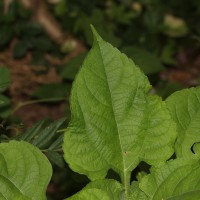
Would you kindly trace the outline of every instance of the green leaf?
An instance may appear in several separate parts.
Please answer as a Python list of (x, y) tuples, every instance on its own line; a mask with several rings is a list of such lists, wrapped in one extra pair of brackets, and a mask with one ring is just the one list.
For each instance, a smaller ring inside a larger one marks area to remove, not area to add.
[(130, 196), (128, 199), (129, 200), (148, 200), (148, 198), (146, 194), (139, 188), (139, 186), (138, 182), (134, 181), (133, 181), (131, 185), (131, 189)]
[(75, 195), (69, 198), (66, 199), (68, 200), (112, 200), (110, 199), (108, 194), (102, 190), (98, 189), (85, 189), (87, 190), (83, 190)]
[(21, 57), (25, 56), (26, 53), (28, 49), (27, 44), (23, 41), (17, 41), (17, 42), (14, 47), (13, 50), (13, 56), (16, 58), (23, 58)]
[(64, 157), (74, 171), (87, 175), (92, 180), (104, 178), (108, 170), (112, 169), (120, 174), (121, 178), (126, 190), (130, 182), (130, 172), (142, 161), (146, 162), (149, 164), (157, 164), (166, 160), (173, 154), (173, 149), (174, 141), (176, 136), (175, 125), (171, 119), (165, 104), (159, 97), (149, 94), (151, 87), (146, 77), (134, 63), (123, 54), (106, 42), (93, 30), (94, 34), (94, 42), (92, 50), (89, 53), (73, 85), (71, 96), (71, 103), (72, 119), (65, 135), (63, 148), (64, 150)]
[(37, 90), (33, 92), (32, 96), (36, 97), (40, 99), (41, 99), (50, 98), (48, 99), (55, 98), (63, 98), (67, 96), (67, 88), (71, 88), (68, 85), (60, 83), (50, 83), (52, 84), (47, 84), (43, 85), (36, 89)]
[(184, 200), (188, 199), (199, 200), (199, 195), (197, 199), (197, 194), (199, 194), (200, 188), (200, 164), (199, 160), (195, 160), (175, 159), (177, 160), (172, 160), (163, 166), (159, 168), (153, 167), (150, 174), (143, 178), (139, 186), (146, 194), (149, 200), (159, 200), (163, 199), (168, 200), (177, 200), (181, 199)]
[(65, 167), (65, 163), (62, 155), (57, 152), (49, 150), (46, 152), (45, 153), (45, 154), (50, 161), (55, 164), (61, 168), (64, 168)]
[(19, 135), (14, 139), (19, 140), (21, 140), (26, 141), (30, 143), (34, 140), (35, 136), (36, 138), (37, 136), (42, 130), (43, 129), (49, 124), (49, 121), (47, 120), (42, 120), (36, 123), (30, 128), (26, 130), (23, 134)]
[(0, 35), (0, 39), (1, 37), (0, 42), (0, 48), (2, 47), (6, 47), (6, 46), (11, 40), (14, 34), (12, 33), (14, 32), (12, 27), (11, 26), (6, 24), (2, 26), (2, 25), (1, 23)]
[(66, 64), (63, 66), (63, 70), (60, 73), (61, 77), (68, 80), (74, 80), (75, 77), (80, 68), (80, 67), (86, 56), (86, 53), (83, 53), (79, 55), (78, 56), (71, 60)]
[(26, 200), (37, 199), (44, 200), (46, 199), (45, 195), (48, 183), (49, 183), (52, 173), (51, 165), (45, 156), (36, 148), (28, 143), (24, 142), (12, 141), (8, 143), (1, 143), (0, 146), (0, 199), (14, 200)]
[(163, 63), (170, 65), (176, 66), (177, 64), (177, 60), (175, 59), (175, 55), (177, 51), (177, 46), (176, 46), (174, 41), (169, 40), (165, 46), (163, 48), (161, 54), (161, 56), (160, 56)]
[(55, 5), (54, 10), (54, 12), (56, 16), (61, 16), (61, 17), (65, 14), (66, 14), (69, 8), (68, 3), (67, 1), (60, 1)]
[(43, 129), (42, 131), (38, 132), (37, 137), (35, 137), (31, 143), (41, 149), (48, 149), (49, 147), (62, 133), (58, 133), (57, 130), (61, 128), (62, 126), (66, 124), (66, 120), (64, 117), (53, 122)]
[(34, 47), (39, 50), (43, 52), (44, 50), (44, 52), (49, 51), (54, 48), (52, 41), (47, 37), (45, 36), (41, 36), (37, 38), (35, 38), (33, 38), (33, 42), (34, 40), (35, 39), (35, 44), (34, 44), (35, 46)]
[(0, 117), (5, 118), (7, 118), (11, 113), (11, 104), (10, 99), (5, 96), (0, 94)]
[(29, 129), (28, 129), (22, 134), (16, 137), (17, 140), (21, 140), (26, 141), (34, 145), (43, 150), (47, 150), (50, 148), (51, 151), (56, 150), (61, 147), (63, 135), (64, 134), (56, 132), (58, 131), (58, 130), (63, 128), (66, 123), (66, 118), (62, 118), (50, 123), (49, 121), (45, 120), (40, 121), (35, 124)]
[(167, 98), (166, 102), (171, 114), (174, 121), (176, 122), (177, 126), (178, 137), (176, 143), (175, 148), (177, 157), (181, 157), (188, 158), (195, 154), (191, 151), (191, 150), (194, 144), (200, 142), (200, 136), (199, 132), (200, 128), (200, 87), (195, 88), (187, 89), (186, 89), (176, 92)]
[(122, 185), (118, 182), (114, 180), (109, 179), (105, 180), (107, 179), (103, 180), (99, 180), (91, 182), (84, 188), (87, 189), (91, 189), (93, 188), (100, 189), (107, 192), (108, 196), (109, 194), (110, 199), (114, 200), (118, 200), (122, 198), (123, 197), (124, 189)]
[(121, 42), (120, 38), (116, 36), (114, 32), (114, 28), (113, 23), (108, 22), (108, 20), (103, 12), (99, 9), (93, 9), (91, 14), (90, 15), (82, 14), (80, 16), (76, 21), (74, 25), (74, 32), (79, 32), (80, 34), (85, 36), (85, 40), (88, 45), (91, 45), (92, 43), (92, 34), (90, 30), (90, 24), (94, 24), (99, 33), (108, 41), (115, 45), (116, 47), (120, 46)]
[(64, 167), (65, 163), (62, 154), (63, 133), (57, 133), (58, 129), (63, 129), (66, 125), (66, 118), (62, 118), (60, 119), (55, 121), (51, 123), (49, 120), (42, 120), (33, 125), (33, 126), (20, 135), (19, 135), (14, 139), (21, 141), (21, 140), (26, 141), (36, 146), (42, 150), (51, 162), (59, 166), (60, 167)]
[(0, 66), (0, 93), (4, 92), (9, 87), (11, 80), (9, 71), (7, 67)]
[(198, 191), (193, 191), (182, 194), (181, 195), (169, 198), (165, 199), (168, 200), (192, 200), (190, 199), (195, 200), (199, 200), (200, 194), (200, 190), (196, 190)]
[(179, 90), (184, 89), (184, 85), (179, 84), (179, 83), (164, 81), (159, 81), (159, 82), (156, 87), (156, 93), (164, 99), (165, 99), (170, 95), (175, 92)]
[(165, 69), (164, 68), (164, 67), (160, 61), (158, 57), (157, 57), (153, 54), (148, 52), (145, 50), (138, 47), (130, 46), (129, 46), (122, 49), (122, 52), (126, 53), (131, 59), (133, 59), (136, 64), (137, 65), (141, 68), (144, 73), (148, 75), (151, 74), (159, 72)]
[(42, 31), (42, 27), (37, 23), (33, 21), (27, 21), (26, 23), (22, 24), (21, 30), (22, 28), (22, 32), (21, 34), (26, 36), (27, 37), (35, 36), (36, 38)]
[(98, 180), (96, 181), (90, 182), (83, 190), (78, 193), (78, 195), (74, 195), (72, 198), (68, 198), (69, 200), (78, 198), (79, 197), (80, 199), (87, 200), (87, 198), (92, 200), (101, 197), (101, 196), (94, 198), (93, 196), (93, 199), (89, 196), (86, 196), (90, 194), (91, 196), (90, 192), (96, 194), (97, 190), (98, 192), (98, 193), (102, 195), (103, 198), (111, 200), (118, 200), (123, 198), (124, 189), (123, 189), (122, 185), (118, 182), (114, 180)]

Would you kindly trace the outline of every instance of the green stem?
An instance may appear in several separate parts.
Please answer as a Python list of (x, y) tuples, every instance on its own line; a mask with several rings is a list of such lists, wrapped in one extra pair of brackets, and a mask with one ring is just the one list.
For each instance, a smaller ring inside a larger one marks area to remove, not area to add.
[(126, 171), (124, 171), (122, 182), (123, 186), (124, 184), (125, 192), (125, 197), (127, 200), (130, 193), (130, 181), (131, 173)]
[(27, 105), (39, 103), (48, 102), (52, 102), (66, 100), (66, 98), (62, 97), (60, 98), (50, 98), (35, 100), (31, 100), (29, 101), (17, 103), (19, 104), (13, 109), (12, 114), (16, 112), (16, 111), (22, 107), (26, 106)]

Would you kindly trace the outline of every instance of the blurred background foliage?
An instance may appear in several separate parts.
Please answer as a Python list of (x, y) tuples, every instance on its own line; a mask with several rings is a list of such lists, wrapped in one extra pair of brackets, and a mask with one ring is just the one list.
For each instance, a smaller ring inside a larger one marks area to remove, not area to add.
[[(48, 199), (62, 199), (80, 190), (89, 180), (85, 177), (72, 172), (63, 160), (61, 148), (63, 133), (70, 118), (69, 97), (72, 82), (92, 44), (92, 35), (89, 24), (93, 24), (102, 37), (132, 58), (148, 77), (153, 87), (151, 92), (159, 94), (164, 99), (173, 92), (180, 89), (199, 85), (200, 77), (200, 0), (189, 1), (183, 0), (169, 0), (164, 2), (157, 0), (89, 0), (45, 0), (5, 0), (0, 2), (0, 139), (5, 142), (11, 139), (24, 140), (29, 142), (41, 149), (51, 161), (54, 168), (54, 175), (48, 189)], [(110, 170), (108, 177), (116, 177), (114, 173)], [(141, 169), (147, 167), (142, 164)]]

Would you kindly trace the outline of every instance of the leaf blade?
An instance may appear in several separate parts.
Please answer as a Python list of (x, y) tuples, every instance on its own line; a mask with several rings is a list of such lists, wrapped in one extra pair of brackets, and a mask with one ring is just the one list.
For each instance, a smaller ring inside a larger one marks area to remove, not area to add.
[(24, 142), (12, 141), (8, 143), (0, 143), (0, 164), (1, 162), (0, 169), (0, 193), (7, 199), (22, 199), (27, 200), (32, 198), (37, 199), (45, 200), (46, 199), (45, 195), (47, 186), (50, 180), (51, 175), (52, 171), (51, 167), (46, 157), (36, 148), (28, 143)]
[(176, 156), (179, 157), (189, 158), (194, 155), (192, 151), (191, 150), (194, 144), (198, 144), (200, 141), (199, 128), (200, 130), (200, 108), (200, 87), (195, 88), (185, 89), (174, 93), (170, 96), (167, 98), (166, 102), (169, 109), (172, 117), (175, 122), (176, 122), (177, 126), (178, 137), (177, 140), (175, 147), (176, 152)]
[[(98, 180), (91, 182), (82, 189), (78, 194), (73, 196), (70, 198), (68, 198), (69, 200), (74, 199), (80, 198), (81, 200), (83, 199), (87, 200), (87, 198), (92, 199), (106, 198), (110, 200), (116, 200), (123, 199), (124, 193), (124, 189), (122, 185), (118, 182), (114, 180), (108, 179), (106, 180)], [(86, 193), (88, 196), (90, 193), (94, 196), (97, 191), (100, 195), (101, 196), (95, 197), (95, 196), (91, 198), (92, 197), (86, 197)]]
[(177, 160), (172, 160), (167, 162), (166, 164), (162, 166), (157, 168), (153, 167), (151, 170), (151, 174), (148, 175), (142, 179), (139, 185), (140, 189), (144, 191), (150, 200), (171, 199), (181, 199), (183, 196), (182, 200), (189, 196), (193, 199), (191, 195), (194, 195), (195, 198), (198, 193), (199, 192), (192, 194), (193, 191), (197, 191), (199, 190), (200, 186), (200, 169), (199, 160), (193, 159), (175, 159)]
[[(158, 97), (150, 95), (149, 91), (151, 87), (146, 77), (134, 63), (123, 54), (106, 42), (93, 29), (94, 35), (94, 42), (92, 50), (89, 53), (74, 83), (71, 96), (71, 101), (72, 119), (65, 135), (63, 148), (66, 160), (74, 171), (85, 174), (93, 180), (105, 177), (107, 170), (111, 168), (120, 174), (123, 182), (129, 182), (127, 175), (138, 165), (140, 161), (144, 161), (153, 164), (164, 161), (172, 155), (173, 151), (173, 145), (176, 134), (174, 124), (167, 110), (165, 103)], [(157, 143), (153, 140), (160, 138)], [(154, 141), (153, 145), (149, 145), (152, 141)]]

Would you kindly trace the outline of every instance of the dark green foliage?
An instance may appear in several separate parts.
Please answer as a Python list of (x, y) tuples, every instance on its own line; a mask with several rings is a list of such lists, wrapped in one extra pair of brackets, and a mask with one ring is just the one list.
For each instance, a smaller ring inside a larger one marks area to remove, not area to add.
[(10, 99), (4, 94), (7, 89), (9, 88), (11, 81), (10, 74), (8, 68), (3, 66), (0, 66), (0, 118), (5, 118), (9, 116), (11, 112), (11, 107), (10, 109), (11, 104)]
[(32, 96), (40, 99), (51, 98), (62, 98), (67, 97), (68, 94), (69, 96), (69, 90), (70, 92), (71, 85), (62, 83), (52, 83), (54, 84), (49, 84), (43, 85), (39, 87), (38, 88), (32, 95)]
[(59, 132), (60, 129), (66, 128), (67, 123), (65, 118), (58, 120), (54, 122), (50, 122), (49, 120), (42, 120), (37, 123), (30, 128), (28, 129), (22, 134), (16, 137), (15, 139), (29, 142), (30, 143), (42, 150), (52, 162), (61, 167), (65, 166), (64, 165), (64, 162), (62, 156), (62, 151), (61, 147), (63, 142), (63, 132)]

